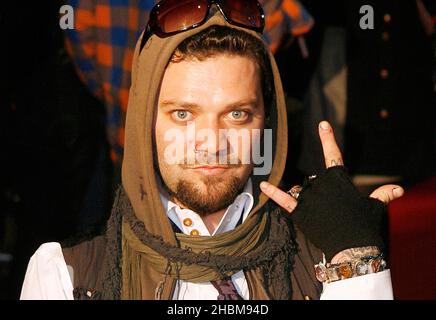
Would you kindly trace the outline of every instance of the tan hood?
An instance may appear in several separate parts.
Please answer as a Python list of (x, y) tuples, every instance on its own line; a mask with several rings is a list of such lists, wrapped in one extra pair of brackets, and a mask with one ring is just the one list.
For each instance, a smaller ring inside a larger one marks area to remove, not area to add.
[[(157, 105), (161, 84), (166, 66), (174, 51), (183, 40), (213, 25), (221, 25), (241, 30), (261, 39), (260, 35), (253, 31), (236, 27), (226, 22), (218, 10), (205, 24), (200, 27), (165, 38), (160, 38), (154, 35), (149, 39), (139, 54), (140, 38), (137, 44), (134, 54), (132, 76), (132, 85), (130, 91), (125, 134), (125, 150), (122, 168), (122, 183), (132, 204), (137, 218), (144, 222), (145, 226), (150, 233), (162, 236), (165, 241), (175, 244), (174, 234), (161, 202), (157, 182), (157, 176), (153, 164), (153, 118)], [(260, 208), (265, 205), (267, 198), (259, 189), (259, 181), (268, 179), (270, 183), (276, 185), (280, 182), (285, 166), (287, 151), (287, 126), (285, 102), (280, 77), (273, 55), (269, 53), (275, 84), (275, 106), (271, 106), (271, 124), (273, 131), (273, 146), (274, 160), (270, 177), (252, 176), (255, 205), (250, 217), (259, 212)], [(267, 51), (270, 52), (266, 44)]]

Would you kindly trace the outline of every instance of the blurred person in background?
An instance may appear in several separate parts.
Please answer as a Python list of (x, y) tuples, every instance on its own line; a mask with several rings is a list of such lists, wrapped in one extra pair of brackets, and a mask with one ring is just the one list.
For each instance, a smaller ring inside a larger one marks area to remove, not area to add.
[[(433, 30), (430, 12), (435, 9), (431, 1), (412, 0), (392, 1), (341, 1), (310, 5), (311, 1), (305, 0), (304, 4), (308, 7), (317, 22), (313, 30), (321, 34), (320, 56), (305, 98), (304, 109), (303, 149), (300, 157), (299, 168), (305, 174), (310, 174), (322, 168), (322, 164), (316, 156), (321, 150), (312, 126), (321, 119), (329, 119), (336, 130), (339, 144), (344, 151), (344, 156), (356, 183), (365, 194), (375, 186), (385, 183), (401, 181), (408, 185), (427, 179), (435, 174), (435, 127), (433, 123), (435, 116), (435, 93), (433, 88), (432, 71), (434, 64), (431, 40)], [(360, 22), (364, 14), (359, 10), (364, 4), (373, 7), (374, 29), (362, 29)]]

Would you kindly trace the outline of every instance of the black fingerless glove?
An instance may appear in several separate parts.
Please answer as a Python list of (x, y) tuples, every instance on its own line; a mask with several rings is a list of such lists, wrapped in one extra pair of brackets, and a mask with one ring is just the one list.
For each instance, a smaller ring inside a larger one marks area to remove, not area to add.
[(305, 181), (301, 192), (298, 198), (298, 204), (292, 215), (293, 220), (309, 240), (317, 247), (323, 251), (328, 262), (336, 254), (345, 249), (370, 246), (376, 246), (383, 250), (382, 227), (382, 220), (386, 214), (386, 207), (384, 203), (376, 199), (362, 196), (354, 186), (344, 166), (336, 166), (328, 169), (315, 179)]

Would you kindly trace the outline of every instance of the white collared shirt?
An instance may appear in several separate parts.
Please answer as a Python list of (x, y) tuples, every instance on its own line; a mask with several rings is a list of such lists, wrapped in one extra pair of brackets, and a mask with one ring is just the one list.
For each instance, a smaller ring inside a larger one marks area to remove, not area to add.
[[(242, 193), (238, 195), (232, 204), (228, 207), (214, 232), (211, 234), (204, 223), (200, 215), (188, 209), (183, 209), (173, 202), (169, 200), (165, 194), (161, 191), (161, 199), (168, 216), (175, 225), (185, 234), (189, 235), (192, 231), (196, 231), (201, 236), (211, 236), (235, 229), (242, 215), (242, 223), (247, 218), (253, 206), (254, 200), (252, 194), (252, 183), (250, 178)], [(193, 283), (180, 280), (177, 283), (173, 298), (175, 300), (216, 300), (219, 294), (215, 287), (210, 282), (198, 283)], [(240, 296), (245, 299), (249, 299), (249, 292), (247, 282), (242, 270), (231, 276), (234, 285)]]

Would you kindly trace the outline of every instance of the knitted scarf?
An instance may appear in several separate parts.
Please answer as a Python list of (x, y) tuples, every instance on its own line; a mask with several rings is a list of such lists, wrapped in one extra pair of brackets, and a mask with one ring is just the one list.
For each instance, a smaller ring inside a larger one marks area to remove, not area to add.
[(162, 287), (168, 279), (180, 279), (192, 282), (201, 282), (217, 280), (235, 273), (241, 270), (261, 279), (260, 284), (263, 288), (252, 288), (253, 299), (289, 299), (292, 295), (290, 279), (296, 247), (294, 229), (288, 216), (279, 210), (264, 213), (252, 222), (240, 224), (235, 233), (224, 233), (220, 241), (188, 237), (181, 234), (176, 234), (180, 246), (175, 246), (164, 241), (162, 237), (149, 233), (142, 222), (136, 218), (133, 209), (127, 196), (121, 186), (118, 192), (108, 227), (107, 235), (108, 243), (107, 250), (108, 264), (103, 299), (143, 299), (147, 293), (143, 292), (141, 284), (141, 264), (148, 264), (162, 275), (162, 279), (153, 290), (145, 290), (150, 293), (154, 290), (154, 299), (162, 299)]

